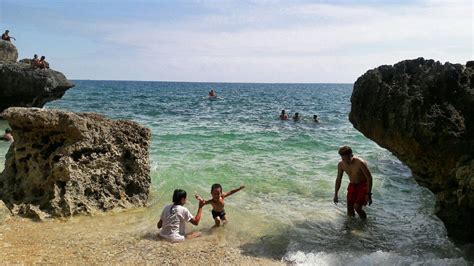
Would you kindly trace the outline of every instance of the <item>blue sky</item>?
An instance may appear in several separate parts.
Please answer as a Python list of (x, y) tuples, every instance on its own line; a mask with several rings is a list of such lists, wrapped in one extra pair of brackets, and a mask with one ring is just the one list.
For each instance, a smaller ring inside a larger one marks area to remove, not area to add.
[(409, 1), (297, 1), (262, 0), (258, 1), (211, 1), (197, 0), (175, 1), (141, 0), (130, 1), (120, 0), (0, 0), (0, 30), (9, 29), (21, 58), (31, 57), (34, 53), (45, 55), (53, 68), (62, 72), (70, 79), (145, 80), (178, 81), (251, 82), (331, 82), (352, 83), (367, 70), (383, 64), (393, 64), (401, 60), (422, 57), (438, 60), (442, 62), (464, 63), (473, 59), (473, 6), (470, 0), (449, 1), (437, 0)]

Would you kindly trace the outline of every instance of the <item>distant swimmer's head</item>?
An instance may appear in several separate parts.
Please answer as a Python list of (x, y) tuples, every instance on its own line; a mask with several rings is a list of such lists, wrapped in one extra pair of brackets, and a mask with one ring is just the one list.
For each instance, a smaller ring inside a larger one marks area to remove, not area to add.
[(282, 110), (281, 113), (283, 115), (287, 112), (284, 110)]
[(175, 189), (174, 191), (172, 200), (175, 205), (184, 205), (186, 202), (187, 195), (186, 191), (185, 191), (181, 189)]
[(9, 32), (9, 30), (6, 30), (5, 33), (8, 34)]
[(297, 111), (293, 117), (294, 122), (295, 121), (299, 121), (300, 119), (299, 113)]
[(38, 55), (36, 54), (34, 54), (34, 59), (37, 59), (38, 57)]
[(41, 58), (39, 59), (44, 60), (45, 58), (45, 56), (41, 56)]
[(338, 152), (342, 159), (346, 162), (350, 162), (352, 160), (353, 154), (352, 149), (348, 146), (344, 146), (340, 148)]
[(211, 194), (213, 199), (218, 199), (222, 194), (222, 186), (220, 184), (216, 183), (211, 186)]

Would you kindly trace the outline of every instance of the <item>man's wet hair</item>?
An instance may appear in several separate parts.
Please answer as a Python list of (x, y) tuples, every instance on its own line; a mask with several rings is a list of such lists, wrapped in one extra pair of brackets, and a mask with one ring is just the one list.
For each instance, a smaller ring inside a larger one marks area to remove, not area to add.
[(352, 155), (353, 153), (352, 154), (352, 149), (348, 146), (341, 146), (343, 147), (339, 148), (338, 152), (340, 156), (348, 155)]
[(216, 183), (212, 185), (211, 188), (211, 193), (214, 189), (219, 188), (221, 191), (222, 193), (222, 186), (220, 184)]

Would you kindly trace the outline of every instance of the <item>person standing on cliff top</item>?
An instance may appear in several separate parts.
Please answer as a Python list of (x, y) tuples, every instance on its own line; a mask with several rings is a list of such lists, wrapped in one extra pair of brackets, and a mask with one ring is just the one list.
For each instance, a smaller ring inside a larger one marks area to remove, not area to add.
[(334, 203), (338, 204), (338, 194), (341, 184), (342, 177), (344, 172), (348, 175), (350, 183), (349, 184), (347, 194), (347, 212), (349, 216), (354, 217), (356, 211), (360, 218), (364, 220), (368, 217), (362, 207), (368, 204), (372, 205), (372, 176), (370, 170), (369, 170), (365, 161), (352, 155), (352, 149), (348, 146), (342, 146), (338, 152), (341, 157), (341, 160), (338, 164), (338, 171), (335, 186)]
[(2, 35), (2, 40), (6, 41), (11, 42), (11, 39), (17, 40), (14, 37), (10, 36), (9, 35), (9, 30), (6, 30)]

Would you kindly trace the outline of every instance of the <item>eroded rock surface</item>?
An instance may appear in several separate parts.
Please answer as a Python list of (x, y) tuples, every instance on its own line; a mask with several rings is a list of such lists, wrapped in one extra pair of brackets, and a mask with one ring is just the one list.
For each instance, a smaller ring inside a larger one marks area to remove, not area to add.
[(474, 169), (474, 61), (469, 61), (466, 65), (445, 63), (417, 58), (419, 59), (402, 61), (392, 66), (385, 65), (368, 71), (356, 81), (351, 99), (352, 106), (349, 118), (354, 127), (383, 147), (388, 149), (410, 168), (418, 183), (429, 188), (436, 196), (436, 214), (445, 223), (449, 236), (474, 243)]
[(5, 169), (0, 176), (0, 197), (14, 213), (40, 220), (46, 216), (65, 217), (77, 214), (88, 214), (98, 211), (107, 211), (119, 208), (127, 208), (135, 206), (144, 206), (148, 197), (150, 185), (148, 148), (150, 143), (150, 130), (131, 121), (113, 121), (93, 113), (77, 113), (55, 110), (13, 107), (4, 111), (2, 115), (10, 124), (15, 139), (6, 155)]
[(40, 69), (32, 67), (28, 59), (17, 62), (18, 53), (14, 45), (9, 42), (0, 41), (0, 112), (9, 107), (42, 107), (48, 102), (61, 98), (67, 90), (74, 86), (62, 73), (51, 69)]
[(10, 42), (2, 40), (0, 40), (0, 63), (1, 61), (8, 62), (16, 62), (18, 58), (18, 52), (15, 46)]

